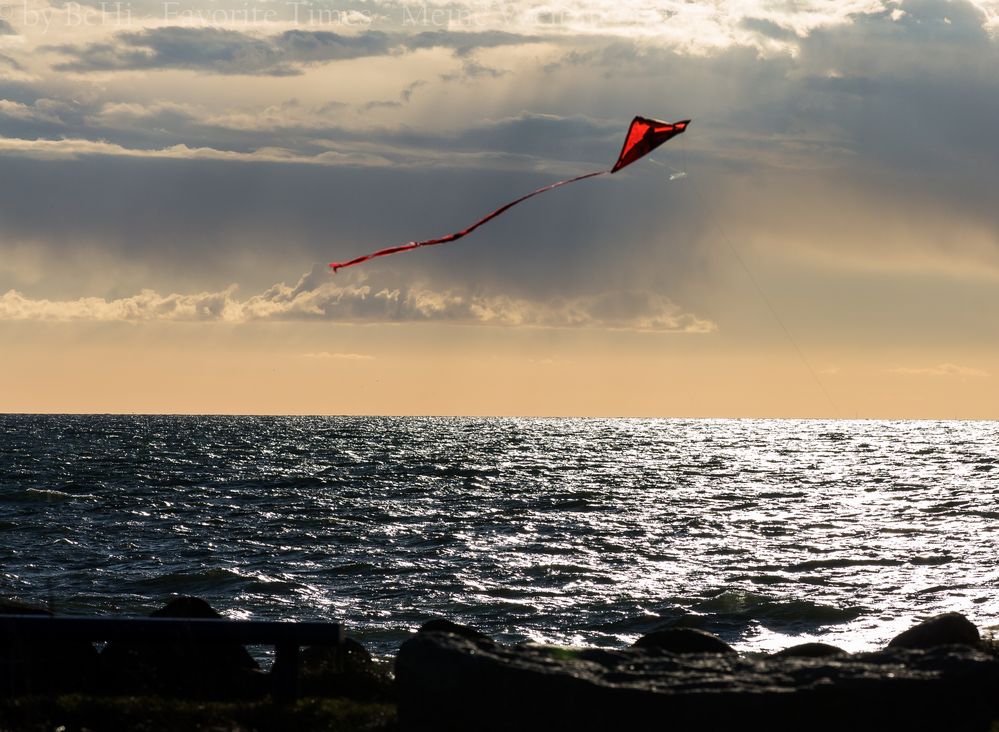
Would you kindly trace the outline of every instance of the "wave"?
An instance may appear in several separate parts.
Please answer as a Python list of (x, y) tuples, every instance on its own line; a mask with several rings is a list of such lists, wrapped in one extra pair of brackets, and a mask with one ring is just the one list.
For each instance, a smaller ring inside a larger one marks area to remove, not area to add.
[(970, 510), (966, 513), (988, 519), (995, 519), (999, 518), (999, 511)]
[(848, 441), (852, 439), (852, 436), (844, 432), (832, 431), (820, 433), (818, 436), (822, 439), (835, 442), (844, 441)]
[(189, 594), (210, 593), (222, 591), (229, 591), (241, 588), (256, 581), (254, 577), (247, 577), (237, 572), (227, 569), (214, 568), (191, 572), (174, 572), (142, 578), (126, 583), (126, 589), (138, 593)]
[(864, 609), (856, 606), (840, 607), (826, 605), (803, 599), (781, 600), (768, 595), (740, 590), (725, 590), (693, 606), (689, 615), (677, 621), (677, 625), (693, 625), (697, 627), (746, 627), (754, 622), (770, 629), (788, 631), (849, 622), (864, 614)]
[(903, 564), (903, 561), (894, 559), (870, 559), (834, 558), (836, 559), (814, 560), (810, 560), (794, 564), (787, 567), (787, 571), (794, 572), (803, 572), (818, 569), (855, 567), (864, 566), (899, 566)]
[(98, 496), (88, 493), (73, 493), (61, 490), (54, 489), (34, 488), (28, 488), (22, 491), (17, 491), (4, 495), (3, 499), (9, 501), (17, 501), (32, 502), (41, 501), (48, 502), (78, 500), (76, 499), (89, 500), (96, 500)]
[(910, 559), (908, 563), (918, 566), (934, 566), (949, 563), (954, 559), (953, 557), (944, 555), (928, 555), (924, 556), (917, 556)]
[(603, 622), (587, 626), (586, 630), (596, 630), (617, 635), (635, 636), (667, 628), (689, 627), (709, 631), (731, 641), (737, 640), (756, 626), (791, 635), (818, 630), (824, 626), (848, 623), (863, 615), (867, 611), (859, 606), (837, 607), (802, 599), (784, 600), (768, 595), (741, 590), (727, 589), (699, 602), (676, 600), (681, 604), (652, 608), (636, 608), (622, 617), (610, 618)]

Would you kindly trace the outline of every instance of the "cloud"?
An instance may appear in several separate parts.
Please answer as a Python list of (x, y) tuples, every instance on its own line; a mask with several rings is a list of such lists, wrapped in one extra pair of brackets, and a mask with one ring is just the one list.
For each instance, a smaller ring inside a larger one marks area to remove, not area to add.
[[(69, 56), (72, 60), (55, 65), (55, 70), (82, 72), (149, 69), (191, 69), (223, 74), (258, 74), (278, 76), (299, 74), (274, 42), (236, 31), (219, 28), (165, 27), (117, 33), (111, 42), (102, 42), (79, 46), (72, 45), (50, 46), (43, 49)], [(368, 36), (361, 39), (345, 39), (340, 43), (327, 45), (330, 57), (356, 57), (370, 54), (370, 45), (377, 42), (375, 38)], [(298, 32), (289, 39), (293, 47)]]
[[(0, 137), (0, 154), (42, 160), (76, 160), (95, 157), (207, 161), (218, 163), (258, 163), (321, 166), (336, 166), (390, 168), (397, 171), (408, 168), (426, 171), (434, 168), (446, 171), (469, 170), (512, 170), (530, 172), (540, 169), (551, 175), (564, 176), (581, 172), (578, 163), (557, 161), (559, 154), (569, 157), (574, 151), (580, 158), (593, 157), (588, 151), (597, 147), (596, 141), (569, 136), (548, 140), (524, 138), (520, 147), (537, 152), (492, 150), (500, 146), (498, 138), (491, 141), (476, 128), (467, 133), (428, 135), (388, 132), (378, 141), (362, 140), (347, 132), (342, 140), (283, 139), (289, 147), (273, 146), (273, 137), (250, 132), (240, 141), (237, 134), (227, 141), (222, 134), (207, 135), (205, 140), (190, 143), (182, 142), (165, 147), (149, 146), (146, 139), (131, 139), (130, 144), (68, 136), (54, 138)], [(31, 111), (11, 104), (9, 119), (26, 118)], [(107, 114), (121, 120), (127, 113), (120, 106)], [(0, 125), (3, 121), (5, 109), (0, 105)], [(138, 126), (141, 118), (133, 117)]]
[[(120, 157), (248, 162), (262, 162), (330, 165), (389, 165), (389, 160), (370, 154), (330, 150), (312, 155), (302, 155), (280, 148), (262, 148), (246, 152), (231, 150), (222, 150), (209, 147), (192, 147), (182, 144), (158, 149), (129, 148), (115, 143), (82, 139), (36, 139), (0, 138), (0, 155), (4, 154), (51, 160), (57, 159), (72, 160), (88, 156), (107, 156)], [(0, 115), (4, 114), (4, 108), (0, 105)]]
[(848, 23), (854, 14), (866, 12), (881, 5), (877, 0), (839, 0), (833, 3), (822, 0), (796, 0), (792, 2), (729, 2), (698, 3), (679, 0), (653, 0), (641, 3), (623, 3), (618, 0), (576, 0), (572, 2), (551, 3), (534, 0), (506, 0), (501, 3), (460, 0), (456, 2), (410, 3), (393, 0), (377, 0), (381, 16), (394, 18), (409, 26), (443, 25), (449, 28), (470, 27), (543, 34), (574, 39), (585, 36), (614, 37), (667, 43), (702, 53), (736, 43), (744, 43), (753, 36), (741, 22), (747, 18), (791, 29), (802, 36), (814, 29)]
[(499, 69), (487, 66), (471, 59), (463, 59), (460, 69), (457, 71), (441, 74), (440, 77), (443, 81), (468, 81), (483, 78), (498, 78), (510, 73), (510, 70)]
[[(774, 255), (775, 278), (787, 261), (846, 283), (854, 274), (828, 265), (860, 252), (880, 266), (875, 275), (882, 282), (913, 276), (911, 263), (924, 261), (934, 283), (947, 276), (938, 263), (946, 260), (993, 272), (999, 257), (994, 120), (999, 118), (999, 61), (981, 4), (928, 1), (895, 3), (805, 1), (793, 3), (650, 3), (675, 13), (657, 22), (657, 30), (683, 28), (704, 47), (693, 50), (673, 41), (615, 32), (639, 14), (610, 1), (573, 4), (617, 24), (574, 35), (569, 24), (535, 24), (534, 34), (386, 30), (274, 33), (273, 27), (138, 29), (102, 38), (107, 50), (73, 35), (64, 61), (114, 70), (136, 64), (231, 75), (234, 63), (260, 76), (309, 69), (308, 80), (151, 74), (78, 76), (68, 80), (44, 68), (45, 56), (24, 56), (26, 67), (49, 77), (34, 85), (9, 83), (0, 90), (11, 116), (0, 115), (2, 258), (13, 241), (30, 241), (50, 262), (73, 263), (35, 283), (6, 274), (0, 286), (60, 300), (91, 293), (116, 298), (147, 286), (159, 293), (214, 291), (235, 280), (252, 293), (320, 258), (343, 259), (375, 248), (450, 232), (535, 186), (612, 162), (631, 113), (693, 116), (693, 130), (656, 155), (690, 173), (688, 181), (665, 186), (666, 171), (647, 165), (531, 201), (454, 248), (376, 265), (402, 283), (417, 277), (438, 293), (470, 281), (535, 302), (549, 294), (568, 298), (624, 289), (667, 293), (705, 314), (715, 308), (722, 258), (713, 249), (715, 221)], [(511, 69), (484, 90), (473, 77), (465, 84), (443, 84), (439, 76), (466, 61)], [(329, 58), (384, 52), (362, 77), (316, 67)], [(364, 111), (367, 99), (399, 103), (398, 109)], [(129, 276), (102, 275), (99, 262), (121, 266)], [(59, 97), (65, 108), (40, 108), (36, 99)], [(428, 80), (408, 99), (398, 94), (416, 79)], [(574, 62), (543, 70), (571, 50)], [(513, 0), (510, 12), (526, 12), (532, 3)], [(424, 48), (445, 48), (445, 53), (405, 55)], [(798, 257), (812, 246), (828, 258)], [(334, 96), (347, 106), (322, 109)]]
[[(218, 109), (204, 103), (164, 101), (64, 101), (40, 98), (31, 103), (18, 99), (0, 99), (0, 153), (49, 159), (70, 159), (98, 155), (145, 158), (202, 159), (324, 165), (395, 165), (465, 167), (484, 169), (553, 167), (558, 160), (575, 161), (590, 158), (603, 163), (615, 153), (624, 125), (624, 120), (600, 120), (577, 114), (568, 116), (522, 112), (511, 116), (487, 117), (459, 129), (446, 127), (415, 129), (407, 125), (376, 126), (367, 121), (361, 128), (331, 124), (327, 106), (306, 105), (293, 98), (262, 108)], [(427, 81), (416, 80), (403, 86), (395, 100), (380, 100), (358, 106), (359, 110), (407, 105)], [(553, 173), (574, 171), (564, 166)]]
[(376, 30), (367, 30), (352, 34), (343, 34), (326, 31), (294, 29), (275, 35), (257, 35), (225, 28), (209, 27), (168, 26), (116, 33), (110, 40), (81, 45), (66, 44), (46, 46), (42, 49), (64, 55), (69, 59), (54, 66), (55, 70), (82, 73), (133, 70), (180, 69), (227, 75), (291, 76), (300, 74), (305, 66), (369, 57), (396, 55), (433, 48), (446, 48), (463, 58), (476, 49), (532, 42), (533, 38), (499, 31), (472, 32), (456, 31), (427, 31), (416, 33), (392, 33)]
[(793, 41), (798, 39), (798, 34), (791, 28), (786, 27), (771, 19), (752, 17), (742, 18), (741, 27), (753, 32), (772, 39), (786, 41)]
[(423, 80), (416, 80), (406, 85), (400, 92), (397, 99), (391, 100), (377, 100), (369, 101), (360, 107), (364, 111), (379, 108), (396, 108), (404, 106), (410, 102), (416, 89), (422, 86), (425, 86), (427, 82)]
[(469, 294), (455, 290), (439, 291), (420, 286), (405, 288), (376, 287), (366, 283), (339, 285), (319, 266), (291, 286), (280, 283), (243, 300), (236, 298), (236, 285), (217, 292), (162, 295), (148, 288), (132, 296), (114, 299), (87, 297), (70, 300), (32, 299), (13, 289), (0, 296), (0, 320), (89, 321), (186, 321), (240, 323), (271, 320), (324, 321), (347, 323), (445, 323), (465, 325), (522, 326), (548, 328), (589, 328), (706, 333), (715, 330), (714, 323), (682, 311), (666, 297), (650, 293), (608, 292), (593, 296), (535, 301), (501, 295)]
[(944, 363), (936, 366), (928, 367), (897, 367), (886, 370), (890, 373), (917, 376), (946, 377), (989, 377), (989, 373), (981, 369), (949, 363)]
[[(46, 110), (43, 104), (30, 105), (6, 99), (0, 99), (0, 116), (21, 121), (47, 123), (58, 125), (62, 125), (62, 120), (50, 110)], [(42, 102), (47, 100), (38, 100)]]
[(134, 296), (112, 300), (94, 297), (87, 297), (74, 300), (58, 301), (42, 299), (29, 299), (14, 289), (0, 296), (0, 320), (91, 321), (130, 321), (171, 320), (184, 321), (231, 320), (238, 319), (239, 315), (233, 308), (232, 294), (235, 288), (230, 288), (221, 292), (189, 295), (160, 295), (151, 290), (144, 290)]

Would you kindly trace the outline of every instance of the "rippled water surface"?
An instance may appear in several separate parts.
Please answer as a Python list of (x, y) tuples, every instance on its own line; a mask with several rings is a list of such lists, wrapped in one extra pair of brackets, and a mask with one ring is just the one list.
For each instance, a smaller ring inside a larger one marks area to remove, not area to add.
[(231, 617), (337, 619), (376, 650), (389, 654), (420, 622), (439, 614), (475, 626), (501, 639), (621, 646), (656, 627), (677, 624), (706, 628), (744, 650), (766, 650), (816, 638), (852, 649), (872, 648), (921, 617), (945, 610), (962, 611), (985, 628), (999, 623), (999, 423), (860, 421), (177, 417), (0, 416), (0, 593), (74, 613), (147, 613), (175, 593), (200, 595)]

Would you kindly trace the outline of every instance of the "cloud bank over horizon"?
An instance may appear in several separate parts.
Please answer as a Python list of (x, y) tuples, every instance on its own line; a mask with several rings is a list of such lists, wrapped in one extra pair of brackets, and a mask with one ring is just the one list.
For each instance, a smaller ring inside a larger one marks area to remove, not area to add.
[(343, 324), (387, 323), (442, 323), (463, 325), (520, 326), (543, 328), (589, 328), (665, 332), (708, 333), (716, 329), (716, 324), (682, 311), (665, 297), (645, 292), (604, 292), (594, 296), (535, 302), (511, 297), (436, 291), (421, 286), (393, 289), (365, 284), (337, 285), (320, 265), (300, 278), (294, 286), (278, 283), (259, 294), (239, 300), (235, 284), (221, 291), (163, 295), (148, 289), (135, 295), (113, 299), (87, 297), (70, 300), (32, 299), (13, 289), (0, 296), (0, 320), (131, 322), (163, 321), (245, 323), (274, 320), (327, 321)]

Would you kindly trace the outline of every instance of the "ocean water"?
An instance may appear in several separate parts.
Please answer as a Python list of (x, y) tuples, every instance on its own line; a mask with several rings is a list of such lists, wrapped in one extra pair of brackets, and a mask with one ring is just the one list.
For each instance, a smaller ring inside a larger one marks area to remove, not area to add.
[(816, 639), (856, 650), (875, 648), (919, 618), (950, 610), (962, 611), (984, 628), (999, 628), (999, 423), (993, 422), (104, 416), (0, 416), (0, 594), (76, 614), (147, 613), (176, 593), (201, 596), (232, 618), (339, 620), (374, 651), (389, 655), (422, 621), (442, 615), (505, 640), (623, 647), (658, 626), (683, 625), (715, 632), (742, 651), (765, 651)]

